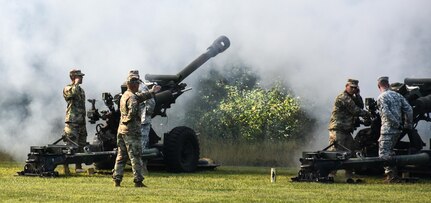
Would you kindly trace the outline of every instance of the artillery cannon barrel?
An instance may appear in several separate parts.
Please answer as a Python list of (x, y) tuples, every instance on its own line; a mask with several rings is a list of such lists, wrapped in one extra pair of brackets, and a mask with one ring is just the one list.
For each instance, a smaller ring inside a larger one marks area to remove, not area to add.
[(406, 85), (413, 86), (422, 86), (428, 84), (429, 87), (431, 84), (431, 78), (405, 78), (404, 82)]
[(208, 47), (206, 52), (201, 55), (182, 70), (176, 75), (180, 78), (178, 82), (180, 82), (187, 77), (198, 68), (212, 57), (216, 56), (217, 54), (221, 53), (227, 49), (230, 45), (230, 43), (229, 39), (225, 36), (220, 36), (220, 37), (216, 39), (210, 47)]
[(404, 83), (409, 86), (415, 86), (419, 87), (420, 91), (423, 97), (424, 96), (431, 94), (431, 78), (405, 78)]
[(177, 83), (181, 82), (183, 80), (203, 64), (211, 58), (224, 51), (230, 46), (230, 40), (225, 36), (220, 36), (214, 41), (210, 47), (208, 47), (206, 52), (202, 54), (188, 65), (176, 75), (156, 75), (146, 74), (145, 77), (146, 80), (158, 82), (157, 81), (163, 82), (164, 81), (173, 81)]

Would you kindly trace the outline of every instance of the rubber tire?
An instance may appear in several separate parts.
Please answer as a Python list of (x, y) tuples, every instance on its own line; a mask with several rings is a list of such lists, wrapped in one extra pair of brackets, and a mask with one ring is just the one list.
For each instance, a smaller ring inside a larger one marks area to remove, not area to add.
[(163, 150), (164, 160), (167, 167), (166, 167), (169, 172), (192, 172), (196, 171), (199, 159), (200, 153), (199, 143), (196, 134), (193, 130), (189, 128), (184, 126), (179, 126), (181, 127), (176, 127), (169, 132), (165, 134), (164, 141)]

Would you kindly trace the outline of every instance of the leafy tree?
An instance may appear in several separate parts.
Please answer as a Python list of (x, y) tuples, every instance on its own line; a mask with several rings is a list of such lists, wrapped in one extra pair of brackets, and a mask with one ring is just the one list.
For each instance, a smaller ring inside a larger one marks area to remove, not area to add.
[(186, 119), (191, 123), (195, 125), (194, 127), (203, 125), (201, 123), (202, 116), (209, 111), (211, 111), (219, 106), (220, 103), (228, 94), (226, 86), (234, 86), (240, 89), (250, 89), (255, 87), (259, 79), (257, 75), (252, 71), (250, 67), (244, 66), (234, 66), (232, 67), (227, 67), (221, 71), (214, 69), (209, 70), (207, 74), (200, 78), (197, 85), (196, 84), (197, 89), (196, 94), (190, 99), (186, 108), (187, 115), (188, 115)]
[(254, 88), (250, 90), (240, 90), (234, 86), (226, 86), (228, 95), (220, 104), (216, 109), (203, 115), (203, 120), (207, 121), (213, 126), (219, 129), (224, 129), (218, 131), (215, 129), (209, 131), (213, 132), (218, 132), (216, 136), (232, 139), (242, 139), (259, 141), (260, 140), (284, 140), (298, 137), (300, 135), (299, 131), (302, 123), (304, 123), (303, 117), (304, 113), (300, 107), (299, 100), (289, 95), (285, 89), (280, 85), (276, 85), (269, 90), (266, 90), (259, 87)]
[(291, 95), (287, 89), (280, 81), (274, 85), (268, 90), (258, 86), (258, 82), (259, 78), (252, 72), (250, 68), (238, 66), (223, 72), (223, 76), (219, 71), (211, 70), (208, 75), (200, 80), (198, 87), (198, 95), (193, 99), (187, 114), (189, 120), (195, 125), (192, 127), (205, 136), (216, 137), (231, 140), (246, 140), (251, 141), (272, 140), (276, 141), (283, 140), (303, 140), (307, 137), (302, 136), (301, 129), (312, 126), (313, 120), (302, 110), (299, 99)]

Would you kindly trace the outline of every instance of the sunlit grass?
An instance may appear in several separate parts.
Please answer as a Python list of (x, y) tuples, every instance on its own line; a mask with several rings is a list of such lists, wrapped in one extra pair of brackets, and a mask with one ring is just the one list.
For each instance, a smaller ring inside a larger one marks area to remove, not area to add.
[(368, 202), (428, 202), (431, 189), (431, 181), (423, 180), (415, 184), (382, 184), (381, 177), (373, 178), (365, 178), (366, 183), (352, 185), (341, 182), (341, 177), (336, 181), (340, 183), (331, 184), (309, 183), (291, 183), (290, 178), (296, 174), (297, 169), (277, 168), (278, 175), (276, 183), (270, 183), (270, 168), (264, 167), (220, 167), (213, 171), (205, 171), (196, 173), (178, 174), (159, 172), (151, 172), (145, 179), (146, 188), (134, 188), (131, 171), (127, 172), (121, 188), (114, 188), (110, 175), (97, 174), (93, 175), (83, 174), (73, 174), (69, 176), (64, 176), (59, 166), (60, 177), (56, 178), (24, 177), (16, 176), (16, 172), (22, 170), (22, 163), (0, 163), (0, 201), (45, 202), (76, 202), (80, 201), (89, 202), (136, 202), (140, 201), (153, 202), (335, 202), (349, 202), (353, 201)]

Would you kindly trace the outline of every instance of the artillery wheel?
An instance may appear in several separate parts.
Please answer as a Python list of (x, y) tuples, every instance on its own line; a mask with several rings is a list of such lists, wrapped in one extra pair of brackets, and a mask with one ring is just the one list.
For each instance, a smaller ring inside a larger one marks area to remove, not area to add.
[(196, 170), (199, 158), (200, 152), (199, 143), (196, 134), (193, 130), (189, 128), (184, 126), (173, 128), (169, 133), (165, 133), (163, 150), (164, 154), (164, 160), (166, 164), (168, 172), (192, 172)]

